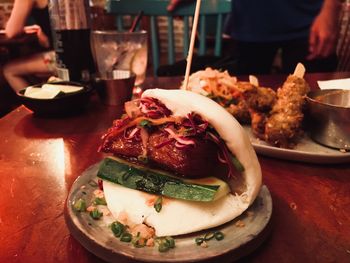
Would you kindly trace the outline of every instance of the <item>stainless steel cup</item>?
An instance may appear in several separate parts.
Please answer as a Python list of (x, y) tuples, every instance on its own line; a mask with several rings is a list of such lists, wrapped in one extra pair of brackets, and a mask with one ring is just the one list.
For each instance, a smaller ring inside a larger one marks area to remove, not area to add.
[(97, 79), (96, 81), (97, 87), (97, 91), (103, 103), (107, 105), (111, 105), (115, 106), (122, 105), (127, 101), (131, 100), (136, 77), (137, 76), (129, 71), (127, 75), (123, 74), (117, 74), (120, 72), (114, 72), (114, 78), (106, 79)]
[(347, 150), (350, 150), (350, 90), (319, 90), (310, 92), (307, 97), (308, 115), (308, 119), (310, 134), (313, 139), (318, 142), (329, 147)]

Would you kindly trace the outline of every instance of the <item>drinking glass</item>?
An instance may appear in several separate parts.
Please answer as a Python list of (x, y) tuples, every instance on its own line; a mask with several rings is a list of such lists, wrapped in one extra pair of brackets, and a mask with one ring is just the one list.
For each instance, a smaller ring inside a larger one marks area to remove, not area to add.
[(146, 31), (129, 32), (122, 32), (110, 30), (102, 31), (98, 30), (96, 31), (92, 31), (91, 38), (93, 53), (94, 58), (100, 78), (105, 79), (109, 79), (113, 78), (113, 71), (118, 70), (128, 70), (134, 73), (136, 76), (135, 86), (138, 86), (144, 82), (146, 74), (148, 53), (147, 43), (148, 43)]

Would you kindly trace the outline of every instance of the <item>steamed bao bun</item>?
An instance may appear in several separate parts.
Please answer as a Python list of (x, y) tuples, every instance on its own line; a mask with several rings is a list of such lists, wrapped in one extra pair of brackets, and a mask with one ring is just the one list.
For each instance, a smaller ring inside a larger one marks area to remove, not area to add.
[(255, 199), (260, 189), (262, 181), (261, 169), (257, 157), (248, 137), (241, 126), (235, 118), (215, 102), (208, 98), (190, 91), (178, 90), (149, 89), (143, 93), (142, 97), (152, 97), (159, 100), (177, 116), (185, 116), (189, 113), (193, 112), (198, 114), (212, 125), (221, 137), (226, 143), (229, 149), (237, 158), (241, 162), (245, 169), (241, 176), (240, 184), (238, 192), (230, 193), (214, 202), (199, 202), (171, 199), (164, 199), (162, 209), (158, 214), (152, 206), (146, 204), (152, 196), (146, 193), (128, 188), (105, 181), (103, 183), (105, 195), (108, 207), (115, 218), (122, 214), (127, 215), (129, 221), (136, 224), (144, 223), (154, 228), (157, 236), (172, 236), (189, 233), (214, 227), (225, 223), (235, 218), (244, 212)]

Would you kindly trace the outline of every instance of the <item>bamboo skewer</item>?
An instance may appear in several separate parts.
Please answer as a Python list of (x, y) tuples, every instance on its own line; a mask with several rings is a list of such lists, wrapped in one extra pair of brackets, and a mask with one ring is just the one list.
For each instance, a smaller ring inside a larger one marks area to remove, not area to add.
[(198, 24), (200, 7), (201, 3), (201, 0), (197, 0), (196, 5), (194, 17), (193, 22), (192, 30), (191, 34), (190, 45), (188, 55), (186, 60), (187, 62), (185, 76), (184, 85), (184, 89), (187, 90), (188, 90), (188, 85), (190, 70), (192, 61), (194, 45), (195, 41), (195, 37), (197, 29)]
[(253, 86), (259, 87), (259, 82), (256, 76), (252, 75), (249, 75), (249, 80), (250, 84), (255, 85)]
[(303, 64), (302, 63), (298, 63), (293, 74), (295, 76), (301, 78), (303, 78), (305, 74), (305, 68)]

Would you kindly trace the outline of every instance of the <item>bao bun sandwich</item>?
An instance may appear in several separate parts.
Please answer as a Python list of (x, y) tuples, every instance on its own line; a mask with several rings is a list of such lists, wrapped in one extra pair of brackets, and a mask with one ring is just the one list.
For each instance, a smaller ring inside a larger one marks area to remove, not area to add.
[[(254, 201), (260, 189), (262, 181), (260, 165), (248, 137), (236, 119), (217, 103), (206, 97), (190, 91), (151, 89), (145, 91), (140, 99), (125, 103), (126, 114), (120, 119), (116, 120), (104, 136), (100, 150), (115, 157), (106, 158), (100, 167), (98, 175), (103, 181), (103, 188), (108, 208), (116, 219), (123, 217), (130, 224), (144, 224), (155, 229), (156, 236), (175, 236), (215, 227), (232, 220), (244, 212)], [(161, 196), (161, 209), (155, 209)]]

